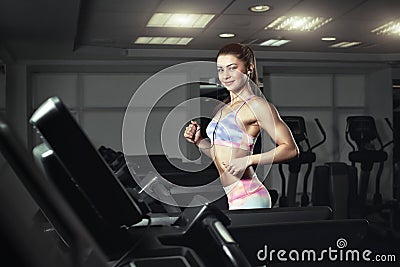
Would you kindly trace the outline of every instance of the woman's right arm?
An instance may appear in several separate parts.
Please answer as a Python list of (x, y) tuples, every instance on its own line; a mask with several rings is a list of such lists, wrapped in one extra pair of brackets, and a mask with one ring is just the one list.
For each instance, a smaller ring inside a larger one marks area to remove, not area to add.
[(192, 123), (188, 125), (184, 133), (184, 136), (188, 142), (192, 143), (199, 147), (200, 150), (206, 155), (211, 158), (210, 147), (211, 149), (211, 143), (207, 140), (202, 138), (201, 135), (200, 130), (200, 126), (197, 122), (193, 121), (190, 122)]

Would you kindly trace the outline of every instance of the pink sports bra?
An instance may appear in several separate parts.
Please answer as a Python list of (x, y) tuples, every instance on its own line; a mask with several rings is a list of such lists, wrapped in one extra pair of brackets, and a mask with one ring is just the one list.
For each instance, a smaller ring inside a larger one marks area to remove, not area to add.
[(206, 129), (207, 134), (212, 144), (243, 149), (245, 150), (252, 151), (257, 138), (250, 135), (237, 124), (236, 117), (237, 113), (240, 109), (253, 95), (252, 95), (247, 98), (244, 101), (238, 108), (219, 121), (215, 121), (215, 116), (208, 125)]

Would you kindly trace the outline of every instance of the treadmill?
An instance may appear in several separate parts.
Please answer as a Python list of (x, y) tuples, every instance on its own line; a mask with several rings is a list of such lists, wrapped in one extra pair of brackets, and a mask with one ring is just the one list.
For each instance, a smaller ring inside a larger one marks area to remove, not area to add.
[[(225, 228), (229, 221), (225, 214), (211, 205), (204, 204), (199, 202), (197, 207), (193, 209), (187, 209), (176, 217), (172, 217), (167, 214), (152, 214), (140, 200), (124, 188), (59, 98), (53, 96), (43, 103), (31, 117), (30, 122), (39, 133), (47, 147), (35, 147), (34, 154), (41, 163), (50, 179), (70, 203), (93, 234), (95, 239), (104, 250), (110, 261), (116, 266), (121, 266), (132, 263), (148, 265), (165, 264), (169, 266), (176, 264), (183, 266), (203, 266), (203, 259), (198, 256), (196, 250), (180, 245), (186, 240), (195, 240), (199, 243), (215, 244), (217, 249), (213, 251), (212, 256), (222, 266), (250, 266), (238, 245)], [(159, 240), (160, 235), (167, 235), (179, 241), (174, 245), (164, 245)], [(197, 239), (193, 239), (192, 233), (203, 233)]]
[[(367, 232), (368, 222), (364, 220), (357, 220), (342, 222), (330, 220), (330, 209), (326, 207), (313, 207), (295, 208), (283, 210), (275, 209), (232, 211), (221, 212), (209, 203), (202, 203), (203, 199), (197, 200), (200, 204), (195, 208), (186, 208), (179, 216), (172, 218), (167, 215), (153, 214), (145, 209), (145, 205), (128, 193), (116, 178), (80, 128), (60, 99), (53, 96), (40, 106), (32, 116), (30, 122), (38, 130), (46, 144), (54, 153), (58, 161), (68, 174), (63, 177), (71, 179), (76, 183), (75, 189), (79, 187), (92, 204), (113, 227), (126, 230), (126, 234), (136, 240), (141, 237), (145, 236), (142, 244), (135, 249), (133, 254), (128, 250), (122, 250), (125, 254), (119, 257), (128, 260), (152, 257), (168, 250), (172, 246), (177, 256), (189, 255), (185, 251), (190, 251), (190, 256), (197, 255), (206, 266), (231, 266), (240, 262), (238, 266), (261, 265), (255, 257), (260, 248), (258, 243), (252, 241), (251, 237), (258, 237), (260, 242), (267, 242), (272, 237), (274, 242), (292, 240), (288, 245), (309, 246), (330, 246), (332, 238), (336, 238), (340, 235), (346, 235), (348, 239), (354, 240), (354, 244), (361, 241)], [(110, 195), (123, 195), (122, 200), (114, 202)], [(318, 243), (309, 242), (317, 237), (326, 237)], [(131, 209), (133, 213), (125, 219), (126, 214), (114, 214), (123, 211), (128, 214)], [(291, 238), (291, 236), (303, 237), (299, 240)], [(194, 257), (184, 256), (186, 260)], [(312, 214), (311, 209), (318, 211)], [(117, 191), (109, 194), (109, 190)], [(307, 237), (310, 233), (314, 238)], [(312, 229), (311, 233), (305, 229)]]
[(11, 196), (7, 190), (17, 190), (18, 183), (13, 183), (13, 188), (8, 184), (3, 184), (6, 180), (1, 178), (0, 193), (0, 204), (2, 211), (0, 215), (0, 232), (2, 244), (3, 261), (16, 266), (26, 267), (57, 266), (63, 267), (84, 266), (89, 267), (93, 266), (107, 267), (106, 257), (91, 235), (70, 206), (56, 191), (54, 187), (43, 179), (43, 174), (33, 161), (31, 156), (3, 117), (0, 117), (0, 156), (3, 155), (7, 162), (40, 209), (45, 215), (51, 227), (55, 230), (58, 237), (62, 237), (62, 241), (68, 243), (68, 252), (64, 251), (64, 246), (60, 246), (59, 239), (54, 237), (50, 231), (44, 231), (33, 224), (27, 223), (24, 212), (24, 204), (32, 205), (32, 203), (22, 203), (15, 196)]

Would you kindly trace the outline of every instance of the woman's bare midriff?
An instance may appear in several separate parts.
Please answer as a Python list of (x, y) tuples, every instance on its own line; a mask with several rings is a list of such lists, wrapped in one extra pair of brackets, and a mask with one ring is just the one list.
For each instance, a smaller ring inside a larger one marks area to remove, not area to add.
[(221, 163), (227, 163), (236, 158), (241, 158), (251, 154), (253, 152), (242, 149), (223, 146), (217, 145), (214, 144), (211, 150), (211, 154), (214, 158), (214, 163), (219, 173), (221, 181), (221, 185), (225, 187), (232, 184), (239, 180), (243, 177), (250, 177), (254, 174), (254, 170), (251, 166), (247, 168), (241, 177), (234, 176), (226, 171), (226, 167)]

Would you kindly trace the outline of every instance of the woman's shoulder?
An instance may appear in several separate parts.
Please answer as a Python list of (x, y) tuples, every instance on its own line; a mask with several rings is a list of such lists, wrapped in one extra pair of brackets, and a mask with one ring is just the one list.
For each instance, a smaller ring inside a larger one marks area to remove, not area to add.
[(250, 98), (247, 102), (247, 104), (254, 108), (261, 107), (266, 107), (272, 105), (272, 104), (263, 97), (262, 97), (255, 95), (254, 96)]
[(258, 114), (263, 114), (268, 113), (275, 114), (277, 111), (275, 106), (270, 102), (263, 97), (257, 96), (253, 96), (247, 103), (249, 108), (254, 112)]

